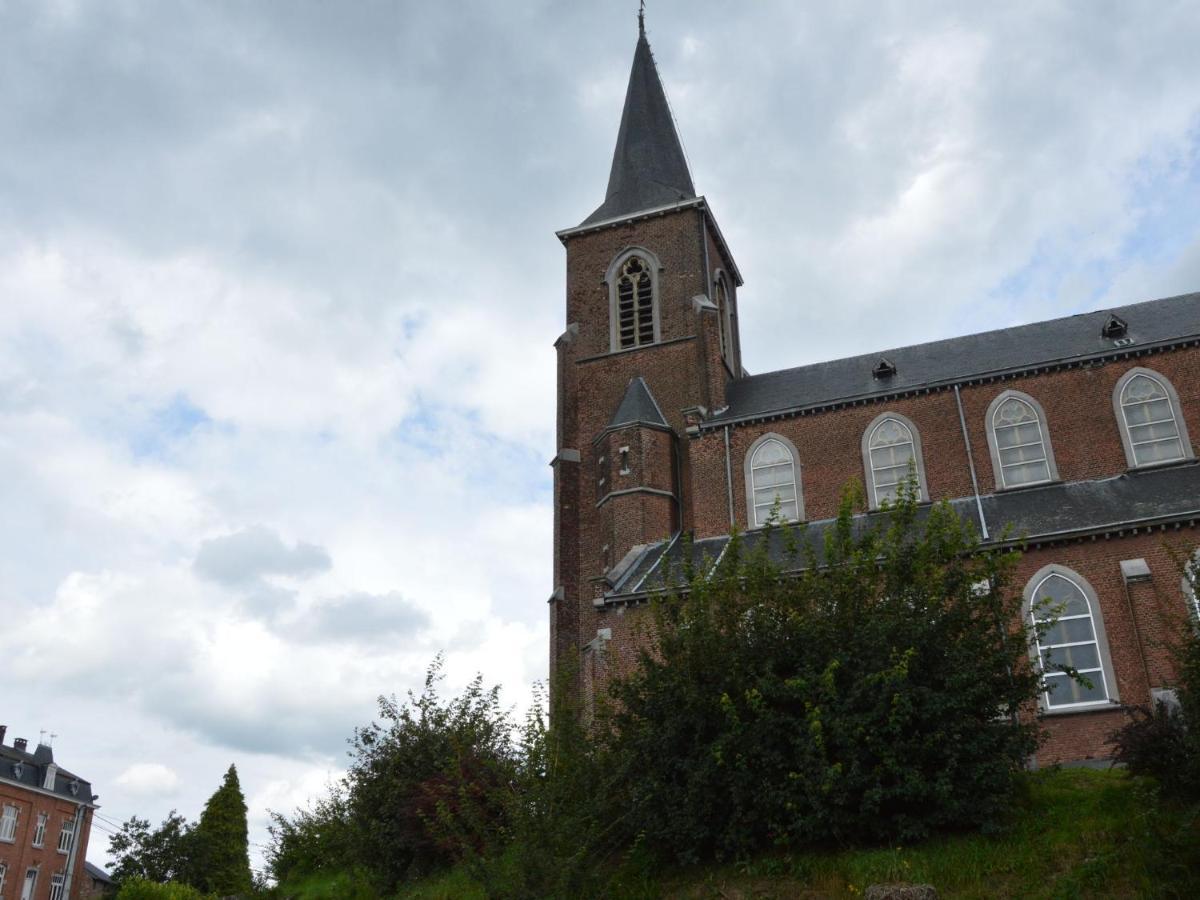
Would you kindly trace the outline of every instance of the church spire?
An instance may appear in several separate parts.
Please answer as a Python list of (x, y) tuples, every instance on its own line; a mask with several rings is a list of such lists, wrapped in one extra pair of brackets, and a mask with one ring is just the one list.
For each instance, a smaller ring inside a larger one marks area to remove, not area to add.
[(638, 212), (696, 197), (687, 163), (645, 33), (643, 4), (639, 9), (639, 33), (604, 203), (581, 224), (587, 224)]

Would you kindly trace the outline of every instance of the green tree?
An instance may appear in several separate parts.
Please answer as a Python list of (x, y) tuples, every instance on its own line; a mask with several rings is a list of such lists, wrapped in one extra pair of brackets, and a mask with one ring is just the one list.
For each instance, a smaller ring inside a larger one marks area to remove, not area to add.
[(300, 809), (290, 816), (274, 811), (270, 813), (271, 822), (268, 827), (270, 839), (266, 852), (266, 861), (272, 877), (281, 884), (293, 878), (350, 871), (359, 865), (358, 843), (345, 783), (328, 785), (326, 794), (316, 799), (308, 808)]
[(133, 816), (121, 826), (120, 831), (109, 838), (109, 853), (116, 861), (112, 871), (113, 880), (119, 884), (135, 878), (156, 882), (187, 881), (189, 874), (194, 842), (194, 826), (173, 809), (157, 829), (151, 829), (149, 821)]
[(1032, 709), (1041, 679), (1028, 663), (1029, 633), (1011, 577), (1017, 554), (982, 550), (971, 525), (944, 504), (920, 508), (911, 489), (884, 513), (855, 517), (862, 495), (852, 488), (845, 495), (837, 521), (821, 535), (771, 528), (745, 539), (735, 536), (715, 571), (682, 571), (688, 590), (657, 602), (638, 669), (615, 688), (614, 747), (625, 773), (625, 804), (646, 846), (682, 861), (748, 855), (766, 848), (822, 842), (916, 840), (940, 829), (995, 827), (1009, 807), (1017, 774), (1037, 744), (1037, 723), (1019, 711)]
[(403, 881), (458, 861), (467, 849), (450, 835), (477, 833), (468, 828), (447, 830), (434, 824), (462, 813), (477, 817), (484, 808), (497, 830), (504, 827), (502, 793), (510, 779), (514, 759), (512, 722), (506, 711), (500, 708), (497, 687), (486, 689), (478, 675), (458, 697), (443, 702), (437, 692), (443, 662), (440, 656), (429, 667), (421, 694), (409, 693), (407, 703), (384, 697), (379, 698), (379, 714), (386, 726), (377, 722), (356, 730), (351, 743), (353, 760), (347, 776), (349, 812), (356, 836), (359, 859), (386, 891)]
[(198, 888), (225, 896), (244, 896), (252, 893), (253, 885), (248, 852), (247, 808), (241, 789), (235, 765), (231, 764), (220, 786), (208, 800), (194, 830), (194, 850), (191, 862), (191, 877), (187, 880)]

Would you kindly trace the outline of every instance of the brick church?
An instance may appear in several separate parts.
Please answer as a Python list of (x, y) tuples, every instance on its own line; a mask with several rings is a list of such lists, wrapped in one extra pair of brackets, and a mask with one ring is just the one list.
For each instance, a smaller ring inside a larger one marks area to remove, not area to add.
[(836, 514), (841, 489), (854, 478), (862, 482), (872, 511), (895, 497), (899, 484), (915, 470), (922, 502), (946, 501), (977, 526), (986, 546), (1001, 546), (1010, 534), (1023, 536), (1026, 548), (1017, 578), (1027, 600), (1049, 596), (1065, 604), (1063, 617), (1030, 652), (1034, 660), (1065, 656), (1093, 686), (1051, 673), (1041, 703), (1047, 737), (1036, 763), (1107, 758), (1106, 734), (1124, 720), (1123, 705), (1144, 704), (1170, 690), (1173, 669), (1161, 642), (1167, 628), (1200, 609), (1171, 552), (1193, 553), (1200, 544), (1200, 471), (1189, 430), (1200, 434), (1200, 293), (1155, 300), (1016, 327), (754, 375), (744, 367), (739, 331), (741, 274), (707, 199), (696, 192), (644, 29), (640, 28), (604, 202), (579, 225), (556, 233), (567, 250), (566, 329), (556, 343), (558, 380), (551, 664), (577, 663), (585, 698), (635, 657), (632, 631), (686, 546), (697, 559), (717, 560), (735, 527), (753, 541), (775, 506), (783, 519), (818, 535)]

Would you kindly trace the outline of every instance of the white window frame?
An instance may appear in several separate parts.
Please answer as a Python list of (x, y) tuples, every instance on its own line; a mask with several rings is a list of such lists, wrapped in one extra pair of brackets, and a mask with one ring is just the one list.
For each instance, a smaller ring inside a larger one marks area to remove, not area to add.
[(39, 813), (37, 817), (35, 829), (31, 846), (40, 848), (44, 846), (44, 841), (46, 828), (49, 819), (49, 815), (45, 813)]
[[(1090, 583), (1076, 571), (1058, 564), (1050, 564), (1041, 569), (1027, 582), (1024, 594), (1023, 620), (1036, 625), (1034, 606), (1045, 597), (1040, 591), (1045, 582), (1053, 577), (1063, 578), (1080, 590), (1086, 602), (1093, 632), (1093, 640), (1042, 646), (1040, 637), (1035, 635), (1030, 646), (1030, 658), (1038, 672), (1042, 672), (1042, 651), (1095, 642), (1100, 665), (1098, 669), (1077, 670), (1095, 684), (1098, 679), (1105, 692), (1106, 699), (1051, 705), (1048, 692), (1043, 691), (1039, 697), (1039, 707), (1047, 715), (1108, 708), (1119, 702), (1119, 693), (1104, 626), (1103, 612), (1098, 596)], [(1072, 616), (1058, 619), (1062, 621), (1084, 616)]]
[(766, 526), (769, 510), (762, 522), (758, 521), (758, 509), (754, 501), (755, 491), (753, 474), (755, 467), (753, 462), (755, 456), (764, 445), (772, 441), (780, 444), (791, 457), (796, 498), (797, 518), (781, 518), (782, 523), (803, 521), (805, 517), (802, 481), (802, 469), (798, 453), (793, 443), (785, 437), (776, 433), (767, 433), (756, 439), (747, 450), (744, 459), (744, 468), (748, 527), (752, 530)]
[(15, 843), (17, 825), (19, 821), (20, 808), (16, 805), (5, 803), (0, 808), (0, 842)]
[(59, 837), (57, 851), (60, 855), (69, 853), (75, 837), (76, 823), (75, 817), (64, 818)]
[(6, 881), (7, 871), (7, 863), (0, 861), (0, 896), (2, 896)]
[[(1178, 395), (1171, 381), (1160, 373), (1144, 367), (1133, 367), (1123, 374), (1114, 387), (1112, 399), (1113, 407), (1129, 469), (1153, 468), (1157, 466), (1168, 465), (1196, 458), (1188, 433), (1186, 420), (1183, 415)], [(1160, 386), (1166, 395), (1177, 430), (1182, 456), (1174, 459), (1140, 463), (1136, 459), (1136, 448), (1130, 433), (1130, 425), (1127, 418), (1123, 401), (1123, 395), (1127, 386), (1138, 376), (1147, 377)]]
[[(1005, 390), (993, 399), (987, 410), (986, 429), (996, 488), (999, 491), (1057, 482), (1059, 478), (1045, 413), (1040, 403), (1030, 395), (1017, 390)], [(1036, 481), (1028, 481), (1017, 484), (1008, 484), (1005, 476), (998, 436), (996, 419), (1002, 406), (1009, 400), (1016, 400), (1028, 406), (1036, 418), (1047, 470), (1047, 477)]]
[(908, 417), (893, 411), (887, 411), (878, 415), (864, 430), (861, 442), (861, 450), (868, 490), (869, 509), (876, 510), (881, 508), (876, 486), (875, 471), (871, 454), (871, 441), (876, 431), (889, 420), (894, 420), (906, 428), (909, 434), (913, 451), (913, 460), (917, 481), (919, 502), (927, 502), (929, 498), (919, 429)]
[(48, 900), (63, 900), (64, 896), (65, 882), (65, 873), (56, 873), (51, 876), (50, 889)]
[(44, 789), (52, 791), (55, 789), (58, 768), (56, 764), (51, 763), (47, 766), (44, 780), (42, 785)]
[[(606, 273), (605, 280), (609, 291), (610, 352), (632, 351), (656, 344), (661, 341), (660, 303), (660, 274), (662, 267), (656, 255), (640, 245), (626, 248), (613, 259)], [(636, 343), (630, 347), (621, 347), (620, 340), (618, 288), (622, 266), (633, 256), (639, 256), (645, 264), (651, 279), (651, 296), (653, 327), (653, 339), (651, 343)]]
[(26, 870), (22, 885), (21, 900), (25, 900), (25, 898), (32, 898), (36, 896), (36, 888), (39, 871), (37, 866), (31, 866)]

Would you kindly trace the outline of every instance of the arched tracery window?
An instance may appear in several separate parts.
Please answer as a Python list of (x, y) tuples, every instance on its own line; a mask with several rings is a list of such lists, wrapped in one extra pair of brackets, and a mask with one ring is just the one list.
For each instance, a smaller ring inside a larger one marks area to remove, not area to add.
[[(1029, 614), (1034, 625), (1044, 629), (1036, 640), (1036, 651), (1047, 689), (1042, 698), (1046, 708), (1051, 710), (1107, 703), (1116, 697), (1097, 603), (1093, 592), (1078, 575), (1061, 567), (1053, 566), (1035, 576), (1027, 592)], [(1064, 672), (1064, 667), (1071, 667), (1090, 682), (1089, 687)]]
[(1015, 391), (1006, 391), (994, 400), (989, 409), (988, 427), (997, 487), (1002, 489), (1051, 481), (1057, 477), (1044, 415), (1033, 398)]
[(876, 419), (868, 429), (864, 437), (864, 462), (870, 486), (872, 508), (879, 508), (885, 501), (894, 502), (899, 495), (900, 487), (911, 474), (917, 476), (919, 500), (927, 499), (919, 436), (912, 423), (899, 414), (885, 413)]
[(759, 439), (747, 455), (747, 490), (751, 527), (761, 527), (767, 524), (772, 511), (778, 502), (780, 521), (797, 521), (803, 518), (803, 500), (798, 473), (798, 465), (794, 449), (786, 439), (776, 435), (769, 435)]
[(1183, 422), (1177, 395), (1167, 379), (1147, 369), (1138, 368), (1130, 371), (1118, 382), (1114, 396), (1114, 401), (1130, 468), (1164, 463), (1190, 458), (1192, 453)]
[(617, 349), (636, 347), (654, 343), (656, 336), (656, 327), (654, 303), (654, 280), (650, 264), (644, 257), (634, 254), (627, 257), (621, 265), (617, 274), (616, 289)]

